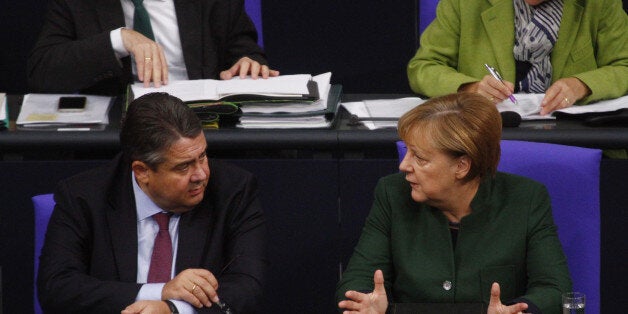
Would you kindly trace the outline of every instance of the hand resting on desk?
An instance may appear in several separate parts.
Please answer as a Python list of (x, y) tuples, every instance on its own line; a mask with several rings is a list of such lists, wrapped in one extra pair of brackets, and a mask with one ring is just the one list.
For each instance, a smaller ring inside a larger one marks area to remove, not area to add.
[[(138, 79), (143, 82), (144, 87), (149, 87), (152, 81), (155, 87), (168, 84), (168, 67), (166, 58), (162, 46), (134, 30), (122, 28), (121, 35), (125, 49), (134, 57), (137, 70)], [(244, 79), (248, 74), (254, 79), (260, 77), (265, 78), (279, 76), (279, 71), (270, 69), (267, 65), (263, 65), (256, 61), (248, 57), (241, 57), (230, 69), (220, 72), (220, 79), (227, 80), (237, 75)]]
[(145, 87), (148, 87), (152, 81), (155, 87), (159, 87), (163, 84), (168, 84), (168, 66), (162, 46), (138, 32), (130, 29), (121, 29), (121, 36), (125, 49), (134, 57), (136, 65), (137, 73), (139, 80), (143, 82)]
[(573, 77), (559, 79), (555, 82), (546, 90), (544, 99), (541, 104), (542, 108), (540, 114), (545, 115), (554, 111), (572, 106), (577, 101), (591, 94), (589, 87), (577, 78)]
[(247, 57), (243, 57), (237, 61), (231, 68), (220, 73), (220, 79), (224, 80), (228, 80), (239, 74), (239, 78), (245, 78), (247, 74), (250, 74), (252, 79), (256, 79), (260, 76), (265, 79), (269, 77), (274, 77), (279, 76), (280, 72), (276, 70), (272, 70), (266, 65), (262, 65), (258, 62)]

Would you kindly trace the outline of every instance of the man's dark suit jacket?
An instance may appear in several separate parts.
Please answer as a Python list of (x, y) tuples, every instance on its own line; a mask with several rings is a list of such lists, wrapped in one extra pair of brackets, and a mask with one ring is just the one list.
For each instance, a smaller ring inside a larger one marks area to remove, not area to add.
[[(137, 219), (130, 168), (119, 155), (110, 165), (85, 172), (60, 182), (55, 193), (56, 206), (49, 224), (41, 256), (37, 281), (40, 302), (46, 313), (118, 313), (134, 301), (141, 287), (136, 281), (137, 271)], [(176, 273), (189, 268), (204, 268), (212, 272), (219, 281), (218, 296), (237, 313), (251, 313), (257, 310), (261, 302), (264, 273), (268, 265), (265, 246), (267, 233), (265, 221), (257, 194), (256, 182), (252, 174), (227, 163), (212, 161), (210, 165), (210, 178), (203, 200), (192, 210), (180, 217)], [(215, 305), (199, 311), (203, 313), (221, 313)]]
[[(51, 92), (55, 93), (78, 92), (89, 94), (118, 95), (124, 92), (127, 84), (133, 82), (130, 57), (123, 58), (121, 63), (116, 57), (110, 41), (110, 31), (125, 26), (124, 17), (120, 0), (52, 0), (50, 4), (40, 36), (28, 59), (28, 84), (31, 92)], [(257, 44), (257, 34), (255, 28), (243, 7), (243, 0), (174, 0), (184, 59), (189, 79), (218, 79), (219, 72), (229, 68), (242, 57), (247, 56), (263, 64), (267, 64), (262, 50)]]

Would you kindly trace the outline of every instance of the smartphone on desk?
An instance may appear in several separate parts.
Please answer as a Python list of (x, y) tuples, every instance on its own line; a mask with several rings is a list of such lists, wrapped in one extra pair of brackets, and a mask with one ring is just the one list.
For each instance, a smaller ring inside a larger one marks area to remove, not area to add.
[(81, 112), (85, 110), (86, 102), (86, 96), (65, 96), (59, 98), (58, 107), (58, 112)]

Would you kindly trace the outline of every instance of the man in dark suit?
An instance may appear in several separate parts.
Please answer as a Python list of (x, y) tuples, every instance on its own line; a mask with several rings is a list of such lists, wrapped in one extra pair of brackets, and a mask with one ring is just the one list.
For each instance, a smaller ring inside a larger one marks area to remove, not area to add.
[(134, 26), (135, 0), (51, 0), (42, 31), (28, 59), (28, 83), (30, 92), (52, 92), (56, 93), (77, 92), (88, 94), (118, 95), (124, 92), (126, 85), (137, 79), (144, 82), (145, 86), (167, 84), (169, 80), (192, 79), (228, 79), (236, 75), (244, 76), (250, 74), (253, 78), (275, 76), (280, 73), (268, 68), (264, 53), (257, 43), (256, 29), (244, 9), (243, 0), (144, 0), (142, 6), (146, 9), (152, 28), (152, 35), (144, 35), (134, 30)]
[[(37, 280), (40, 303), (46, 313), (189, 313), (250, 313), (259, 308), (267, 263), (265, 246), (267, 231), (253, 175), (227, 163), (208, 161), (206, 153), (207, 144), (197, 116), (177, 98), (164, 93), (152, 93), (139, 98), (130, 104), (120, 135), (122, 153), (107, 166), (82, 173), (60, 182), (55, 193), (56, 206), (51, 218), (41, 256)], [(161, 254), (164, 242), (157, 239), (163, 230), (168, 236), (170, 258), (159, 259), (153, 254)], [(161, 267), (156, 262), (167, 265), (165, 280), (151, 280), (152, 273)], [(170, 217), (164, 228), (159, 226), (158, 215)]]

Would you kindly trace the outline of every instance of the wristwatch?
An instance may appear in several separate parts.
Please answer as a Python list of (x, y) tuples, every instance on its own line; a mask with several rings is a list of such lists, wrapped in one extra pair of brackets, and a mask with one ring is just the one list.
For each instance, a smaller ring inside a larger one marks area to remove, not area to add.
[(179, 314), (178, 310), (174, 303), (172, 301), (168, 300), (164, 300), (164, 301), (168, 306), (172, 314)]

